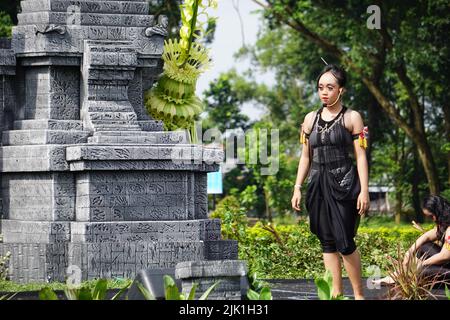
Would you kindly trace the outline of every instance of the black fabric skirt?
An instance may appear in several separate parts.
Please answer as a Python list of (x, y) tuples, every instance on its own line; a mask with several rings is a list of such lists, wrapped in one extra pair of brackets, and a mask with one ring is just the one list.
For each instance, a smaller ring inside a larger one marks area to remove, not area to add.
[[(423, 276), (431, 280), (441, 281), (450, 286), (450, 260), (449, 262), (439, 265), (429, 265), (424, 267), (422, 271), (423, 272)], [(422, 246), (418, 248), (416, 255), (419, 259), (425, 260), (440, 252), (442, 248), (436, 244), (431, 242), (425, 242)], [(444, 283), (440, 283), (441, 285)]]
[(308, 185), (306, 197), (306, 206), (309, 215), (311, 232), (317, 236), (321, 242), (322, 248), (325, 253), (339, 252), (344, 255), (352, 254), (356, 249), (354, 238), (356, 234), (360, 219), (357, 208), (357, 198), (360, 192), (360, 184), (356, 168), (350, 161), (343, 163), (325, 163), (321, 164), (313, 162), (311, 169), (311, 174)]

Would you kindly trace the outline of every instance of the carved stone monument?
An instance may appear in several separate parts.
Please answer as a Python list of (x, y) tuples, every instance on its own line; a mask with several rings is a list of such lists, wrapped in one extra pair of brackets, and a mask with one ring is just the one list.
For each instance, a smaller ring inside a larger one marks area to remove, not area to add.
[(3, 41), (0, 51), (0, 117), (2, 121), (1, 178), (3, 209), (1, 232), (0, 255), (11, 251), (10, 279), (19, 282), (42, 281), (65, 281), (68, 266), (79, 267), (83, 280), (104, 277), (118, 277), (133, 278), (139, 270), (147, 268), (174, 268), (178, 262), (237, 259), (237, 245), (235, 241), (221, 240), (220, 220), (207, 218), (206, 172), (216, 171), (223, 158), (222, 150), (189, 143), (186, 131), (164, 132), (162, 122), (151, 119), (143, 107), (143, 92), (150, 88), (162, 69), (161, 59), (166, 22), (165, 18), (148, 15), (149, 6), (146, 0), (23, 0), (11, 44)]

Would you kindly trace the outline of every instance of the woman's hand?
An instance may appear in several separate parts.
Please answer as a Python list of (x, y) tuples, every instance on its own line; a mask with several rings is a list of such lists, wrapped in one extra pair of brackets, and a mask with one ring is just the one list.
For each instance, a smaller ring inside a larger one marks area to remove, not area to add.
[(294, 192), (293, 196), (291, 201), (292, 207), (294, 210), (301, 211), (300, 205), (301, 201), (301, 191), (299, 189), (295, 189)]
[(363, 191), (359, 194), (357, 201), (357, 208), (358, 212), (360, 215), (364, 215), (368, 210), (370, 206), (369, 192)]

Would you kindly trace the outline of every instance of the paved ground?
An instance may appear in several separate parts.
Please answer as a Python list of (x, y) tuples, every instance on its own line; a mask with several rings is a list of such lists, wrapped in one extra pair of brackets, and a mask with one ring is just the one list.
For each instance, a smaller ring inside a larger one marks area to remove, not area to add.
[[(284, 280), (279, 279), (275, 280), (265, 280), (271, 284), (272, 294), (274, 300), (318, 300), (316, 285), (313, 280), (299, 279), (294, 280), (288, 279)], [(379, 288), (368, 288), (367, 279), (363, 279), (365, 299), (370, 300), (380, 300), (387, 299), (387, 292), (388, 288), (386, 286), (382, 286)], [(350, 282), (348, 278), (343, 278), (344, 291), (344, 295), (352, 299), (354, 298)], [(438, 299), (447, 299), (445, 295), (445, 290), (442, 288), (438, 289), (433, 289), (432, 292), (436, 295)]]
[[(316, 285), (313, 280), (301, 279), (273, 279), (271, 280), (264, 280), (270, 284), (272, 295), (274, 300), (318, 300)], [(386, 285), (379, 288), (368, 289), (367, 280), (363, 278), (364, 290), (365, 296), (367, 300), (382, 300), (387, 298), (387, 289)], [(11, 300), (38, 300), (38, 292), (20, 292)], [(352, 299), (354, 298), (350, 282), (348, 278), (343, 278), (344, 291), (344, 295)], [(446, 300), (445, 291), (443, 287), (438, 289), (433, 289), (432, 292), (436, 295), (438, 299)], [(108, 297), (112, 297), (119, 290), (109, 290)], [(65, 299), (63, 292), (57, 290), (57, 293), (60, 299)], [(0, 293), (0, 297), (4, 294)]]

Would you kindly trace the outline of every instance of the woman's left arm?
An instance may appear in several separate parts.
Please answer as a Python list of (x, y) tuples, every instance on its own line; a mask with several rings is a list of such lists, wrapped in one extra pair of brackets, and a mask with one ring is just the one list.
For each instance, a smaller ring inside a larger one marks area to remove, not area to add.
[(431, 265), (440, 265), (450, 261), (450, 227), (448, 227), (445, 236), (444, 240), (444, 244), (441, 251), (427, 259), (422, 262), (422, 266)]
[[(361, 190), (357, 202), (357, 209), (359, 210), (359, 214), (361, 215), (367, 212), (370, 206), (370, 203), (368, 187), (368, 164), (365, 146), (361, 146), (359, 139), (355, 139), (357, 140), (353, 140), (355, 155), (357, 166), (358, 175), (360, 180)], [(356, 111), (352, 111), (351, 115), (352, 131), (353, 135), (362, 133), (364, 129), (364, 125), (363, 120), (360, 114)]]

